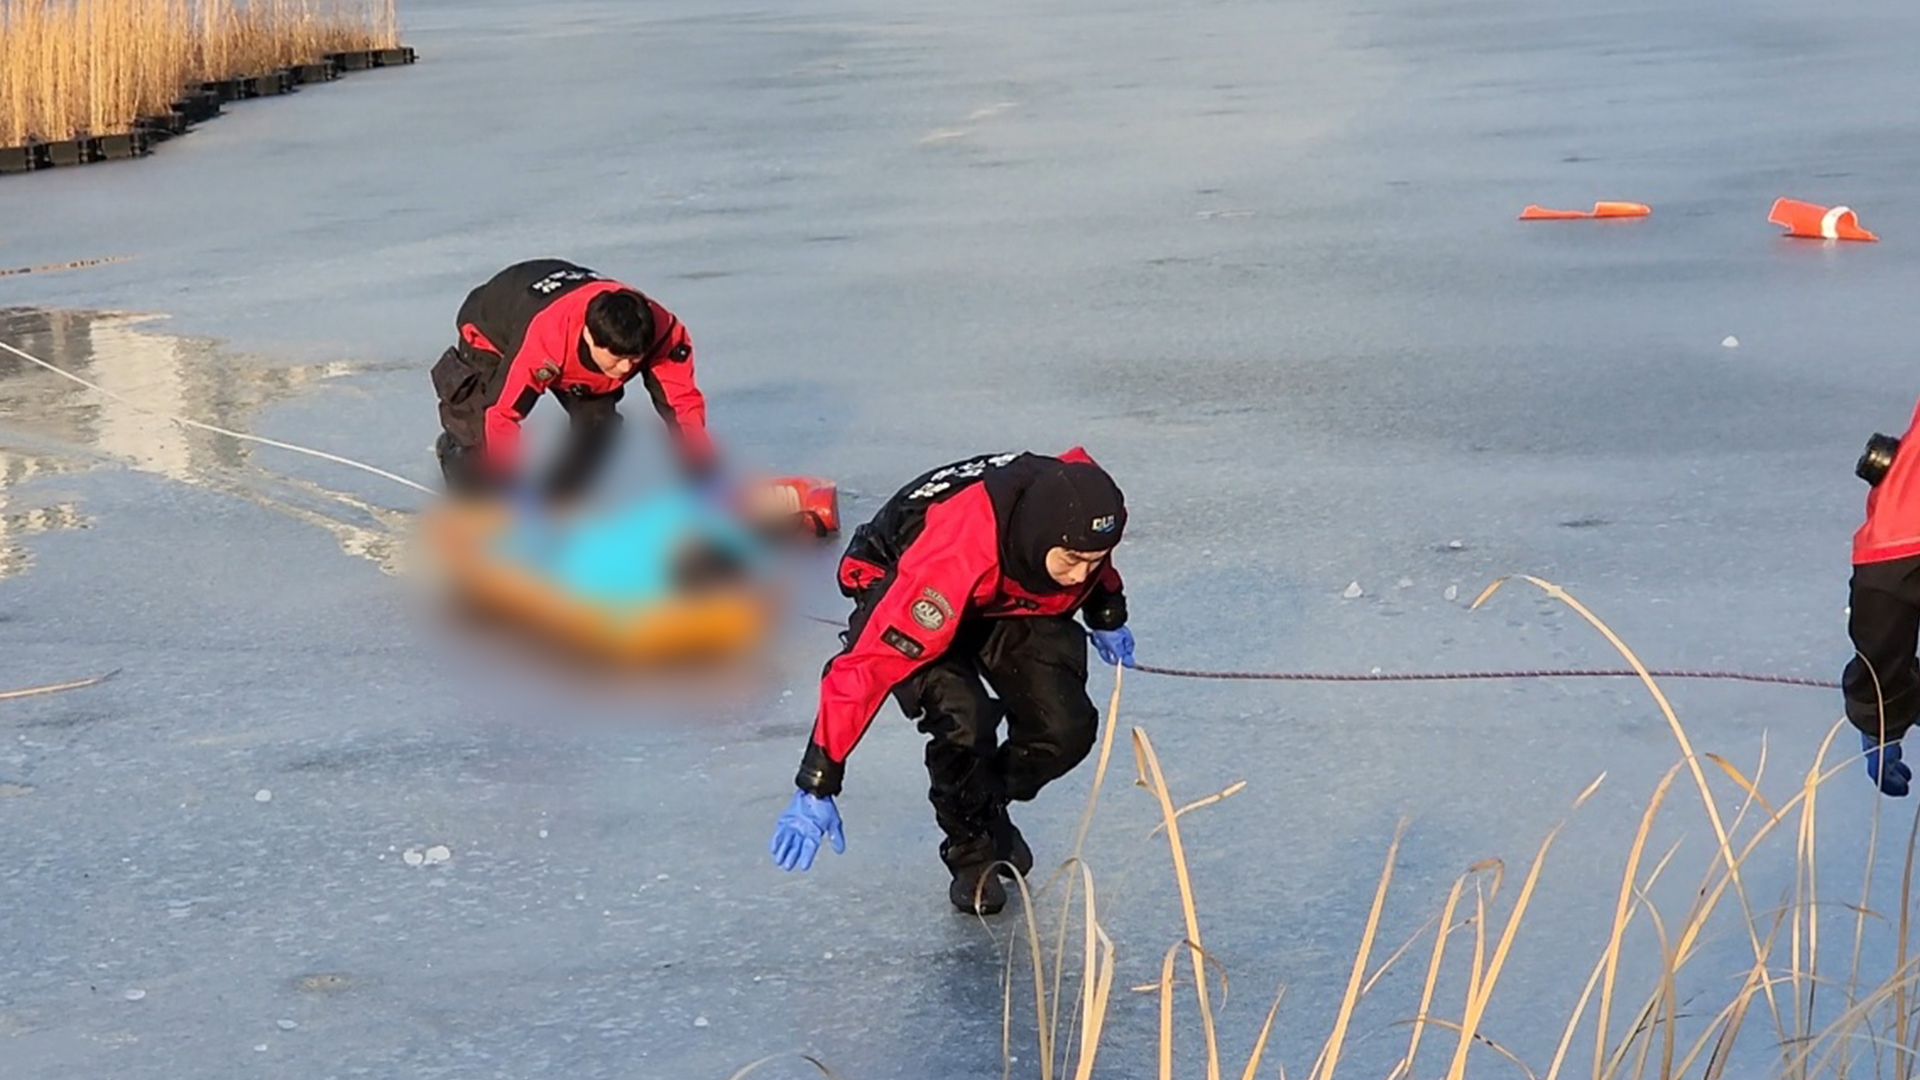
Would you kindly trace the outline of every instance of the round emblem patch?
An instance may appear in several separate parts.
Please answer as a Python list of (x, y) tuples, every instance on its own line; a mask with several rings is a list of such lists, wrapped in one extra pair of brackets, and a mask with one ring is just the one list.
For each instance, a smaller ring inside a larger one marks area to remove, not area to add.
[(550, 364), (539, 367), (533, 374), (535, 381), (544, 383), (553, 380), (559, 373), (559, 369)]
[(916, 623), (928, 630), (937, 630), (944, 624), (946, 616), (939, 606), (930, 599), (922, 598), (914, 601), (910, 608), (911, 614)]

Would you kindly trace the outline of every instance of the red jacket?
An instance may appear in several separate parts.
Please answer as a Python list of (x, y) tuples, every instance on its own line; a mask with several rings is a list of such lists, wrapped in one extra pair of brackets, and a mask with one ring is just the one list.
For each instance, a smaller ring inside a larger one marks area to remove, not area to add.
[[(834, 763), (843, 763), (894, 686), (947, 651), (963, 618), (1072, 615), (1096, 595), (1119, 598), (1123, 582), (1110, 557), (1081, 587), (1043, 594), (1031, 592), (1002, 572), (998, 520), (987, 488), (972, 465), (991, 466), (1005, 459), (991, 458), (934, 472), (916, 493), (911, 485), (895, 502), (926, 492), (923, 519), (891, 568), (856, 557), (861, 540), (857, 537), (841, 567), (841, 583), (851, 591), (881, 586), (857, 638), (830, 663), (822, 682), (813, 740)], [(1059, 456), (1061, 460), (1092, 463), (1085, 451), (1077, 447)]]
[[(706, 426), (705, 401), (696, 383), (692, 343), (684, 324), (660, 304), (648, 298), (657, 337), (656, 344), (627, 380), (616, 379), (585, 365), (580, 356), (587, 304), (599, 294), (633, 288), (552, 259), (514, 266), (474, 292), (462, 312), (460, 335), (469, 345), (508, 359), (501, 390), (485, 411), (485, 460), (492, 471), (509, 473), (518, 466), (520, 425), (542, 393), (550, 391), (603, 395), (622, 390), (625, 381), (641, 377), (661, 415), (674, 431), (681, 453), (691, 462), (706, 462), (713, 454)], [(557, 266), (529, 291), (521, 279)], [(537, 294), (549, 282), (557, 294), (550, 301)]]
[(1852, 559), (1854, 565), (1884, 562), (1920, 554), (1920, 443), (1915, 443), (1916, 429), (1920, 429), (1920, 404), (1917, 404), (1900, 449), (1885, 477), (1869, 491), (1866, 501), (1866, 519), (1854, 535)]

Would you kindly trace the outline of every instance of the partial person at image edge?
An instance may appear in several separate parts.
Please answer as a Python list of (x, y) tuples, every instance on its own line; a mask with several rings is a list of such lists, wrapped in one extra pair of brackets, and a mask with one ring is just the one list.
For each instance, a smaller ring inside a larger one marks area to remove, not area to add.
[(1023, 876), (1033, 867), (1032, 853), (1007, 813), (1008, 802), (1029, 800), (1084, 760), (1097, 738), (1099, 714), (1087, 694), (1087, 639), (1073, 615), (1081, 614), (1104, 661), (1132, 666), (1134, 647), (1120, 575), (1110, 561), (1127, 519), (1122, 492), (1107, 473), (1078, 447), (1056, 457), (1025, 453), (977, 457), (930, 471), (903, 487), (853, 537), (838, 567), (841, 592), (855, 602), (840, 652), (824, 669), (815, 727), (796, 778), (797, 790), (776, 828), (771, 848), (775, 861), (788, 870), (809, 868), (822, 841), (844, 852), (844, 835), (834, 798), (840, 791), (846, 760), (889, 692), (929, 739), (925, 758), (936, 821), (945, 835), (939, 852), (951, 875), (949, 899), (961, 912), (997, 913), (1007, 893), (992, 870), (1002, 860)]
[(1857, 653), (1842, 672), (1846, 716), (1859, 731), (1869, 776), (1886, 795), (1903, 796), (1908, 793), (1912, 770), (1902, 759), (1901, 740), (1920, 714), (1920, 661), (1916, 661), (1916, 639), (1920, 632), (1920, 448), (1905, 447), (1920, 426), (1920, 403), (1905, 434), (1898, 442), (1877, 435), (1855, 471), (1872, 486), (1866, 500), (1866, 516), (1853, 538), (1848, 634)]
[(522, 477), (520, 425), (543, 394), (553, 393), (569, 416), (569, 433), (559, 460), (543, 487), (545, 496), (563, 498), (579, 494), (599, 471), (616, 441), (622, 420), (617, 408), (628, 382), (639, 376), (677, 445), (684, 473), (698, 483), (712, 478), (717, 459), (706, 429), (706, 402), (695, 381), (692, 341), (685, 326), (668, 309), (633, 288), (561, 259), (538, 259), (511, 265), (469, 293), (457, 314), (458, 343), (447, 349), (431, 371), (443, 430), (435, 448), (449, 491), (457, 495), (528, 494), (533, 488)]

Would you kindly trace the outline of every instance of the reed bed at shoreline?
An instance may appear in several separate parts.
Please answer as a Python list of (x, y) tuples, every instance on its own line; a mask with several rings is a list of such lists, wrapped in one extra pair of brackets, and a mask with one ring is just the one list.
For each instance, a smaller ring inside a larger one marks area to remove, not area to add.
[(397, 47), (398, 23), (395, 0), (0, 0), (0, 147), (127, 133), (143, 118), (163, 115), (184, 93), (203, 82), (262, 75), (296, 65), (321, 63), (329, 53)]
[[(1882, 803), (1874, 803), (1864, 879), (1850, 896), (1823, 882), (1838, 876), (1815, 842), (1819, 799), (1835, 776), (1863, 783), (1849, 725), (1836, 719), (1814, 757), (1770, 802), (1758, 787), (1768, 766), (1764, 743), (1750, 776), (1721, 755), (1698, 749), (1658, 683), (1627, 644), (1581, 602), (1550, 581), (1519, 577), (1577, 613), (1632, 665), (1676, 742), (1680, 757), (1653, 783), (1636, 827), (1615, 852), (1555, 850), (1566, 821), (1550, 828), (1524, 864), (1489, 857), (1463, 869), (1412, 933), (1390, 929), (1389, 900), (1404, 853), (1404, 830), (1383, 843), (1383, 864), (1337, 993), (1303, 1003), (1268, 971), (1235, 971), (1207, 945), (1182, 822), (1242, 789), (1243, 781), (1201, 798), (1175, 794), (1147, 731), (1130, 727), (1133, 782), (1158, 808), (1159, 823), (1145, 842), (1164, 845), (1180, 901), (1163, 939), (1131, 957), (1108, 934), (1083, 844), (1117, 743), (1122, 672), (1117, 671), (1091, 791), (1072, 852), (1045, 883), (1021, 881), (1013, 925), (990, 930), (1005, 950), (1002, 1075), (1049, 1080), (1086, 1080), (1111, 1075), (1253, 1080), (1255, 1076), (1331, 1080), (1341, 1074), (1401, 1080), (1482, 1076), (1528, 1080), (1648, 1080), (1687, 1077), (1702, 1080), (1903, 1080), (1920, 1074), (1920, 945), (1912, 937), (1920, 810), (1886, 800), (1887, 812), (1914, 814), (1894, 846), (1903, 852), (1898, 875), (1875, 881)], [(1562, 940), (1566, 964), (1551, 985), (1508, 988), (1528, 1002), (1521, 1031), (1496, 1030), (1489, 1019), (1532, 913), (1538, 923), (1542, 883), (1568, 858), (1617, 865), (1602, 921), (1577, 942)], [(1153, 998), (1152, 1030), (1127, 1033), (1141, 1055), (1113, 1061), (1116, 998), (1137, 994)], [(753, 1061), (730, 1080), (764, 1074), (778, 1063), (835, 1080), (856, 1080), (816, 1056), (788, 1053)], [(1308, 1059), (1285, 1063), (1273, 1049), (1280, 1030), (1306, 1025)], [(1366, 1023), (1362, 1007), (1392, 977), (1389, 1027)], [(1228, 976), (1254, 986), (1251, 1014), (1224, 1008)], [(1571, 798), (1571, 816), (1603, 785), (1604, 773)], [(1518, 1035), (1540, 1052), (1532, 1061), (1509, 1046)], [(1349, 1060), (1364, 1041), (1372, 1067)], [(1501, 579), (1473, 604), (1478, 609), (1509, 579)]]

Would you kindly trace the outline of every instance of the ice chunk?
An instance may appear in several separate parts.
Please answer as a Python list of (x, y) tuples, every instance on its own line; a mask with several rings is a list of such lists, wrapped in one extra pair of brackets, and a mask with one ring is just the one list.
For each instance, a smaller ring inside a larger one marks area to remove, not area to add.
[(1358, 598), (1364, 595), (1364, 590), (1357, 580), (1349, 584), (1342, 594), (1345, 599), (1353, 599)]

